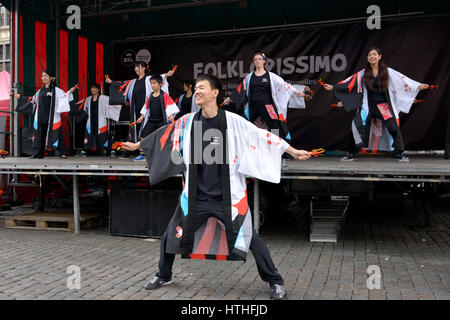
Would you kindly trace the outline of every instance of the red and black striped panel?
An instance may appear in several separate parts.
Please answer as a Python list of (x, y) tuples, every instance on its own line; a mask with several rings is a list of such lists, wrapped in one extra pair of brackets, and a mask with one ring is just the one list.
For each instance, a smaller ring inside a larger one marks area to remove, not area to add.
[(192, 254), (197, 255), (209, 255), (228, 256), (229, 253), (225, 228), (224, 224), (214, 217), (210, 217), (206, 222), (206, 223), (199, 227), (195, 233), (195, 238), (193, 250)]

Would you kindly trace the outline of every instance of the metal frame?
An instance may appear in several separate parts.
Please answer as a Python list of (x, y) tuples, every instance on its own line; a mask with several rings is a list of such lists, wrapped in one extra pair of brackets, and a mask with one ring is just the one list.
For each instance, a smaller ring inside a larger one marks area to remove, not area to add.
[[(19, 27), (19, 16), (20, 0), (15, 0), (15, 19), (14, 24), (15, 22), (14, 43), (14, 61), (15, 59), (14, 68), (14, 92), (18, 94), (19, 76), (19, 31), (18, 33)], [(18, 136), (19, 138), (20, 122), (20, 116), (16, 111), (14, 114), (14, 156), (17, 157), (19, 156), (19, 141)], [(14, 108), (18, 103), (18, 99), (14, 97)]]
[[(191, 38), (216, 35), (214, 36), (237, 34), (245, 33), (247, 34), (267, 31), (272, 30), (283, 30), (296, 29), (314, 26), (329, 26), (346, 24), (358, 22), (363, 22), (367, 20), (367, 17), (355, 17), (357, 18), (340, 19), (309, 22), (288, 24), (274, 25), (258, 27), (238, 28), (221, 30), (198, 32), (184, 33), (165, 35), (142, 36), (136, 37), (129, 37), (124, 40), (112, 41), (114, 43), (149, 40), (164, 39), (187, 38), (187, 37)], [(385, 21), (395, 19), (403, 19), (415, 16), (420, 16), (424, 18), (437, 17), (439, 15), (429, 15), (425, 16), (423, 11), (418, 12), (414, 12), (384, 15), (380, 17)], [(442, 14), (441, 16), (448, 16), (448, 14)]]
[[(176, 4), (162, 5), (152, 6), (151, 1), (145, 0), (110, 1), (95, 0), (93, 5), (84, 1), (76, 1), (70, 0), (68, 1), (57, 1), (58, 3), (66, 5), (76, 4), (87, 13), (81, 15), (84, 18), (88, 18), (102, 16), (108, 16), (143, 12), (169, 10), (190, 7), (195, 7), (224, 4), (236, 2), (241, 2), (241, 0), (212, 0), (188, 1)], [(132, 4), (143, 4), (143, 6), (139, 6), (134, 8), (120, 9), (120, 6), (125, 5), (129, 5)], [(106, 2), (109, 6), (105, 6)]]

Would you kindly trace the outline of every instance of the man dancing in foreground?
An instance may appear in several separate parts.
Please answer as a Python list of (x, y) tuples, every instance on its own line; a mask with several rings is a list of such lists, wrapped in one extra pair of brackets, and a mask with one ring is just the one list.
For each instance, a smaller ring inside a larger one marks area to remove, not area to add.
[(172, 124), (162, 127), (138, 143), (124, 143), (122, 148), (131, 151), (141, 148), (147, 157), (151, 185), (183, 172), (185, 181), (179, 204), (161, 240), (159, 270), (154, 278), (144, 286), (146, 290), (156, 289), (171, 282), (173, 261), (177, 253), (188, 259), (245, 260), (249, 249), (253, 253), (259, 274), (264, 281), (269, 283), (273, 299), (285, 299), (287, 296), (282, 277), (277, 271), (265, 243), (253, 229), (246, 191), (246, 176), (279, 184), (281, 171), (281, 155), (286, 152), (296, 159), (303, 160), (310, 158), (310, 152), (295, 149), (278, 136), (257, 127), (238, 115), (218, 108), (217, 98), (221, 90), (220, 82), (215, 76), (205, 75), (199, 77), (196, 83), (194, 99), (202, 110), (185, 115)]

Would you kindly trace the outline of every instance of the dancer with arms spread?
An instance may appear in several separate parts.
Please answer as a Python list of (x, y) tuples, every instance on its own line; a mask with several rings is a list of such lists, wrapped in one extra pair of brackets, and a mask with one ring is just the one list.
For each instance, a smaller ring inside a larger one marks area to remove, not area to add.
[[(126, 101), (130, 108), (130, 121), (137, 124), (130, 127), (129, 132), (128, 141), (135, 142), (139, 140), (139, 133), (141, 128), (141, 124), (136, 122), (141, 116), (140, 112), (145, 105), (146, 100), (151, 94), (153, 92), (150, 81), (151, 76), (147, 75), (148, 71), (148, 66), (146, 62), (141, 61), (137, 61), (134, 68), (137, 78), (126, 81), (122, 84), (115, 82), (108, 77), (106, 80), (107, 83), (112, 84), (110, 95), (117, 96), (117, 92), (114, 92), (114, 88), (116, 89), (123, 88), (124, 92), (125, 93), (119, 92), (119, 96), (125, 96)], [(161, 75), (163, 81), (162, 88), (164, 92), (169, 93), (167, 78), (173, 76), (174, 72), (172, 69), (166, 73)], [(129, 158), (129, 154), (123, 154), (120, 158), (125, 159)], [(136, 160), (140, 160), (140, 155), (137, 156)], [(112, 104), (115, 104), (114, 100)]]
[(159, 270), (151, 281), (144, 286), (147, 290), (156, 289), (171, 282), (175, 254), (181, 254), (182, 258), (195, 259), (238, 260), (245, 261), (248, 250), (253, 252), (258, 271), (263, 281), (269, 283), (274, 299), (286, 299), (283, 279), (276, 269), (266, 245), (253, 229), (246, 191), (246, 176), (276, 183), (280, 183), (281, 167), (281, 156), (285, 151), (297, 160), (307, 160), (310, 156), (310, 152), (295, 149), (278, 136), (257, 127), (238, 115), (219, 108), (217, 98), (221, 89), (220, 81), (215, 76), (203, 75), (197, 79), (194, 98), (202, 110), (184, 116), (173, 123), (160, 128), (138, 143), (124, 143), (123, 148), (131, 151), (140, 148), (144, 150), (148, 163), (150, 183), (153, 185), (172, 176), (183, 173), (185, 181), (179, 204), (161, 240)]
[(87, 118), (84, 141), (84, 149), (87, 150), (81, 152), (82, 157), (86, 155), (86, 151), (94, 149), (101, 151), (101, 156), (106, 156), (110, 151), (109, 139), (110, 135), (109, 132), (108, 119), (111, 119), (115, 121), (119, 120), (120, 113), (122, 106), (120, 105), (109, 105), (109, 97), (104, 95), (100, 94), (100, 86), (96, 83), (91, 85), (90, 89), (91, 91), (91, 96), (87, 97), (79, 107), (84, 111), (84, 116)]
[(323, 84), (324, 88), (329, 91), (333, 91), (339, 100), (338, 106), (343, 106), (347, 111), (358, 109), (353, 121), (351, 130), (353, 138), (345, 156), (340, 161), (352, 161), (360, 149), (364, 147), (374, 150), (394, 151), (392, 155), (400, 161), (410, 161), (403, 153), (405, 149), (400, 129), (399, 112), (409, 113), (416, 96), (420, 90), (428, 89), (430, 85), (419, 83), (388, 67), (382, 59), (381, 49), (374, 47), (367, 50), (367, 64), (365, 68), (335, 85)]
[(294, 94), (301, 98), (305, 97), (305, 94), (286, 82), (279, 76), (267, 70), (265, 66), (267, 60), (265, 54), (259, 52), (254, 55), (253, 60), (255, 71), (247, 75), (231, 96), (224, 100), (224, 105), (228, 105), (233, 102), (239, 110), (243, 104), (244, 108), (244, 115), (251, 123), (263, 124), (259, 126), (269, 131), (278, 130), (278, 134), (281, 138), (291, 140), (287, 125), (287, 110), (290, 97)]
[(69, 102), (73, 100), (73, 93), (77, 88), (77, 86), (72, 87), (68, 92), (64, 92), (63, 90), (56, 86), (55, 73), (49, 70), (42, 71), (42, 87), (30, 98), (21, 97), (18, 94), (19, 102), (18, 109), (26, 109), (26, 105), (33, 105), (33, 148), (38, 150), (29, 158), (34, 159), (39, 159), (44, 158), (44, 151), (58, 148), (60, 158), (66, 159), (66, 148), (62, 132), (62, 124), (61, 113), (70, 112), (70, 107)]

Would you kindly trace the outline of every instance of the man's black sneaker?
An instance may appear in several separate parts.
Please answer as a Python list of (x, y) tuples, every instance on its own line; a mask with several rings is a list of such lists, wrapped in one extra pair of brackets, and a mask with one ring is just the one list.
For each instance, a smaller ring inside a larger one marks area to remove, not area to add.
[(270, 284), (271, 292), (272, 290), (271, 298), (275, 300), (283, 300), (287, 299), (287, 294), (285, 289), (284, 286), (275, 284)]
[(169, 281), (163, 280), (160, 278), (156, 276), (151, 280), (151, 281), (146, 284), (145, 284), (144, 288), (147, 290), (152, 290), (160, 288), (162, 286), (167, 285), (172, 283), (172, 281), (170, 279)]
[(339, 160), (342, 161), (352, 161), (356, 158), (355, 157), (352, 153), (347, 153), (346, 156), (343, 157)]
[(36, 154), (33, 155), (27, 158), (32, 159), (43, 159), (44, 157), (44, 156)]
[(395, 150), (393, 154), (394, 158), (398, 159), (399, 162), (408, 162), (410, 161), (408, 157), (405, 156), (403, 152), (396, 151)]

